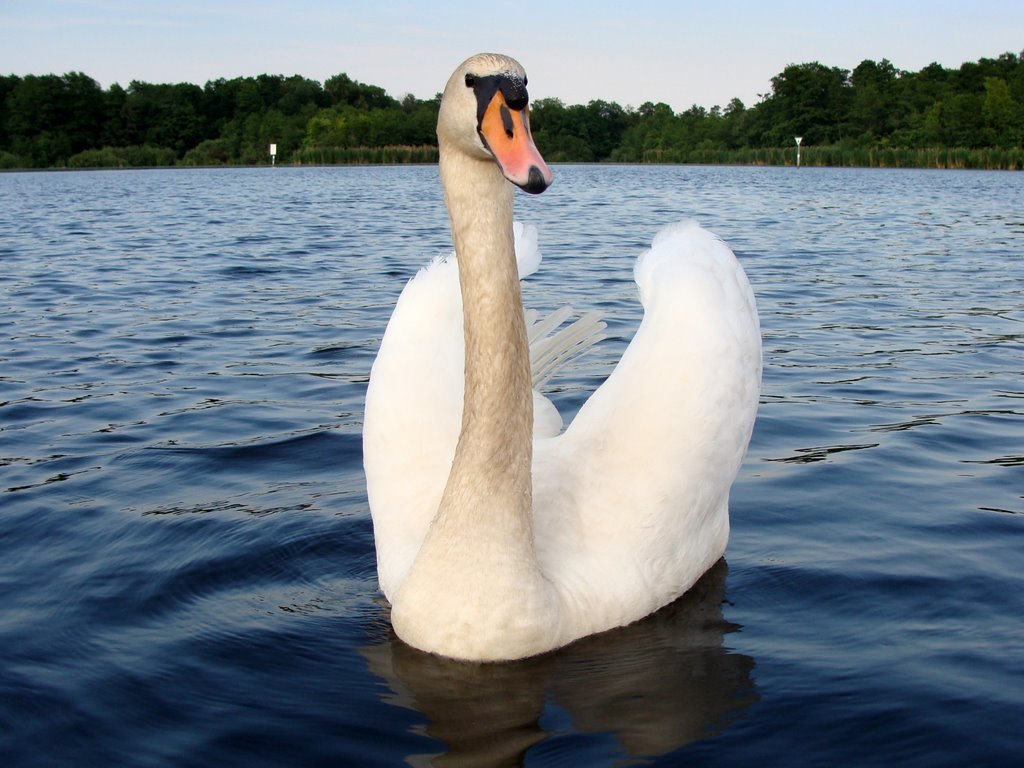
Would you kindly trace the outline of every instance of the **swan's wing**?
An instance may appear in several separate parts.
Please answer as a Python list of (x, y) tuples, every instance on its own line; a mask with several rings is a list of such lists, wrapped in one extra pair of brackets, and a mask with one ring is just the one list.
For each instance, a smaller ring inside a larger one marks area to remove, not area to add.
[(457, 441), (462, 407), (462, 321), (456, 258), (440, 258), (418, 273), (403, 289), (387, 326), (371, 373), (366, 395), (363, 430), (363, 456), (369, 502), (373, 518), (380, 585), (385, 594), (390, 596), (414, 558), (440, 498)]
[[(450, 256), (437, 259), (411, 279), (399, 297), (374, 362), (367, 391), (364, 418), (363, 451), (369, 501), (374, 523), (381, 586), (386, 596), (402, 581), (434, 516), (448, 476), (461, 425), (463, 389), (464, 349), (461, 296), (456, 258)], [(603, 324), (590, 314), (561, 329), (570, 312), (561, 309), (546, 318), (530, 313), (531, 362), (535, 363), (535, 387), (548, 380), (559, 367), (599, 339)], [(536, 228), (515, 223), (516, 254), (521, 278), (533, 273), (541, 263)], [(560, 433), (563, 422), (552, 402), (534, 390), (535, 434), (548, 436)]]
[[(723, 553), (728, 535), (728, 492), (743, 459), (753, 425), (759, 395), (761, 362), (760, 330), (752, 288), (731, 250), (718, 238), (691, 222), (664, 228), (634, 267), (645, 315), (638, 330), (612, 374), (588, 400), (563, 435), (535, 444), (534, 487), (538, 556), (554, 581), (578, 586), (574, 600), (638, 611), (639, 617), (683, 592)], [(609, 627), (631, 618), (611, 615)]]

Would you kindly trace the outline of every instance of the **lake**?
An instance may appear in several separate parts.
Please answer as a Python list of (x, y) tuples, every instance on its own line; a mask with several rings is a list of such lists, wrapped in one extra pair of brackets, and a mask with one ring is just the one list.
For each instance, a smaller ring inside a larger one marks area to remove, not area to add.
[(541, 196), (517, 195), (517, 218), (538, 225), (544, 263), (523, 291), (528, 306), (602, 310), (609, 338), (550, 383), (549, 396), (569, 417), (607, 375), (639, 322), (632, 263), (662, 225), (692, 217), (727, 240), (744, 264), (758, 299), (764, 338), (763, 398), (749, 453), (731, 498), (732, 535), (726, 557), (682, 599), (646, 620), (523, 663), (483, 666), (451, 663), (413, 651), (395, 638), (376, 581), (373, 541), (361, 464), (361, 404), (374, 354), (398, 292), (419, 267), (452, 247), (435, 167), (350, 167), (0, 174), (0, 763), (5, 766), (682, 765), (1016, 765), (1024, 748), (1024, 173), (696, 167), (555, 166), (555, 185)]

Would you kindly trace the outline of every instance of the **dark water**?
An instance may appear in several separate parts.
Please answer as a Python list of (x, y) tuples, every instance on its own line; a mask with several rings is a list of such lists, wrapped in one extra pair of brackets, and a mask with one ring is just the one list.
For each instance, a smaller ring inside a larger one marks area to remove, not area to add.
[(732, 498), (733, 533), (727, 556), (688, 596), (644, 622), (520, 664), (480, 667), (452, 664), (411, 651), (393, 638), (376, 586), (372, 538), (361, 468), (361, 403), (376, 345), (403, 280), (450, 243), (433, 167), (0, 174), (0, 765), (11, 766), (621, 765), (636, 759), (650, 765), (1015, 765), (1024, 747), (1024, 174), (960, 172), (694, 168), (559, 167), (555, 187), (538, 198), (519, 197), (519, 217), (539, 224), (545, 264), (526, 292), (532, 306), (604, 310), (611, 338), (554, 384), (554, 401), (570, 415), (608, 371), (639, 319), (630, 274), (634, 257), (662, 224), (693, 216), (728, 240), (741, 257), (758, 294), (765, 339), (764, 394), (751, 450)]

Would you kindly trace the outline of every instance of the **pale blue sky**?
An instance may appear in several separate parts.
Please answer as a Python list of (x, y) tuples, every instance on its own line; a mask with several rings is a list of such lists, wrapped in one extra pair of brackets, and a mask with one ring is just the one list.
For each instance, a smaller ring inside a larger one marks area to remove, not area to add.
[(39, 74), (83, 71), (105, 86), (132, 81), (204, 83), (210, 79), (261, 74), (298, 74), (321, 81), (338, 72), (383, 87), (397, 98), (408, 92), (424, 99), (439, 91), (455, 66), (468, 55), (488, 49), (516, 56), (528, 69), (532, 98), (557, 97), (570, 104), (600, 98), (635, 107), (646, 101), (664, 101), (678, 111), (696, 103), (708, 107), (739, 97), (749, 106), (770, 89), (770, 78), (790, 63), (813, 61), (851, 69), (864, 59), (888, 59), (901, 69), (916, 70), (934, 61), (948, 67), (1024, 48), (1024, 4), (1021, 0), (806, 2), (792, 0), (699, 2), (680, 0), (595, 0), (573, 3), (544, 0), (439, 2), (379, 0), (278, 0), (166, 0), (160, 3), (119, 0), (0, 0), (0, 74)]

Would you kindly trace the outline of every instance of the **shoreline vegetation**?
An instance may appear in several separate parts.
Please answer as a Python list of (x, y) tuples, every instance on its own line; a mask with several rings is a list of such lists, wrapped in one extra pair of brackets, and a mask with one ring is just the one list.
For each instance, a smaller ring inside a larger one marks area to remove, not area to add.
[[(800, 166), (1024, 170), (1024, 54), (1007, 53), (948, 69), (934, 63), (917, 72), (900, 71), (890, 62), (865, 60), (851, 71), (816, 63), (789, 65), (771, 80), (771, 91), (750, 108), (734, 98), (725, 108), (696, 106), (677, 114), (667, 104), (647, 102), (636, 108), (599, 100), (568, 106), (558, 99), (542, 98), (531, 103), (533, 136), (550, 162), (757, 165), (796, 165), (796, 136), (801, 137)], [(115, 84), (104, 90), (85, 73), (59, 75), (0, 76), (0, 170), (271, 165), (270, 144), (275, 145), (277, 165), (388, 164), (426, 164), (438, 161), (434, 132), (440, 95), (424, 100), (408, 95), (396, 100), (378, 86), (360, 83), (341, 73), (321, 83), (298, 76), (263, 75), (195, 84), (150, 84), (132, 80), (127, 89)]]

